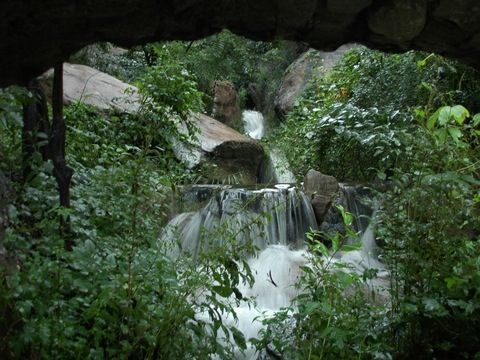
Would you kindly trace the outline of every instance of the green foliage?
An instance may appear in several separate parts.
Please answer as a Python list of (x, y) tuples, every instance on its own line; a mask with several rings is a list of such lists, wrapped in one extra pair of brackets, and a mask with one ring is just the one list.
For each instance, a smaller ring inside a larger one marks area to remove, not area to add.
[[(303, 176), (309, 168), (316, 168), (333, 175), (341, 180), (366, 181), (373, 179), (378, 173), (383, 178), (395, 168), (408, 169), (411, 155), (411, 142), (417, 132), (418, 124), (416, 119), (418, 115), (428, 116), (441, 105), (460, 101), (474, 111), (479, 108), (478, 97), (480, 90), (477, 73), (463, 65), (433, 55), (428, 57), (424, 66), (418, 66), (417, 61), (422, 55), (414, 52), (398, 55), (388, 55), (365, 49), (349, 51), (340, 64), (326, 76), (313, 79), (303, 98), (299, 101), (273, 140), (285, 151), (296, 175)], [(459, 131), (453, 129), (449, 132), (457, 136)]]
[(384, 244), (384, 253), (393, 274), (392, 325), (395, 330), (394, 339), (398, 352), (407, 356), (432, 356), (446, 358), (456, 355), (466, 359), (478, 354), (478, 335), (473, 329), (478, 328), (480, 321), (478, 298), (480, 292), (479, 263), (480, 206), (476, 199), (480, 189), (478, 153), (478, 140), (466, 143), (467, 135), (472, 133), (468, 110), (461, 105), (440, 107), (429, 119), (424, 119), (427, 130), (424, 143), (414, 142), (411, 171), (400, 171), (394, 178), (393, 188), (386, 194), (385, 205), (380, 212), (378, 233)]
[[(187, 258), (171, 260), (157, 242), (160, 221), (167, 208), (168, 192), (159, 184), (152, 186), (152, 172), (146, 172), (145, 166), (139, 166), (143, 160), (133, 156), (130, 166), (107, 170), (96, 170), (89, 176), (89, 182), (76, 187), (71, 218), (78, 245), (69, 253), (63, 249), (63, 239), (59, 238), (52, 221), (47, 219), (34, 230), (43, 232), (41, 237), (21, 239), (27, 248), (19, 246), (22, 228), (10, 236), (6, 245), (22, 258), (19, 271), (7, 276), (2, 297), (10, 307), (17, 325), (1, 342), (9, 347), (1, 350), (9, 357), (19, 358), (33, 354), (41, 358), (59, 357), (118, 358), (162, 358), (205, 357), (214, 353), (224, 358), (231, 358), (230, 350), (217, 343), (216, 332), (221, 325), (220, 313), (232, 310), (220, 300), (224, 293), (216, 289), (231, 288), (240, 281), (237, 268), (221, 267), (222, 261), (234, 259), (239, 248), (216, 248), (200, 262), (195, 263)], [(205, 319), (199, 321), (195, 315), (202, 312), (207, 314)], [(19, 221), (14, 227), (25, 226)], [(216, 278), (216, 287), (211, 285)]]
[(163, 46), (157, 49), (158, 65), (148, 68), (137, 84), (146, 97), (145, 101), (145, 105), (148, 110), (156, 106), (162, 106), (179, 116), (184, 120), (187, 118), (190, 112), (201, 112), (203, 108), (202, 97), (198, 89), (195, 77), (185, 68), (184, 64), (176, 61), (167, 46)]
[[(0, 351), (6, 358), (209, 358), (213, 355), (231, 360), (234, 343), (220, 340), (223, 334), (243, 350), (246, 341), (236, 329), (225, 326), (220, 319), (243, 300), (237, 286), (253, 278), (241, 256), (255, 252), (251, 245), (237, 242), (245, 228), (202, 235), (206, 250), (198, 256), (173, 258), (167, 244), (158, 244), (158, 235), (171, 214), (170, 206), (178, 184), (193, 181), (196, 175), (186, 169), (173, 157), (172, 144), (191, 111), (202, 111), (204, 95), (213, 80), (231, 80), (243, 95), (250, 82), (256, 82), (265, 94), (273, 94), (290, 57), (296, 52), (286, 44), (253, 43), (227, 32), (192, 44), (180, 43), (159, 44), (121, 55), (131, 68), (102, 55), (100, 67), (128, 80), (136, 79), (144, 100), (139, 115), (104, 114), (79, 103), (66, 108), (68, 162), (74, 169), (71, 210), (59, 208), (52, 164), (37, 162), (30, 180), (23, 184), (15, 183), (15, 201), (9, 207), (10, 224), (4, 245), (14, 257), (11, 266), (0, 265)], [(273, 141), (283, 147), (298, 176), (312, 167), (346, 180), (371, 180), (376, 176), (390, 179), (376, 223), (382, 255), (392, 275), (391, 303), (386, 306), (374, 306), (364, 291), (369, 279), (375, 276), (375, 269), (360, 275), (335, 259), (337, 253), (359, 249), (346, 243), (356, 235), (350, 230), (351, 215), (340, 209), (348, 232), (329, 236), (330, 248), (318, 241), (318, 234), (310, 234), (311, 263), (306, 267), (294, 316), (290, 308), (275, 314), (257, 345), (263, 348), (270, 341), (288, 358), (474, 358), (478, 353), (480, 318), (480, 237), (480, 129), (478, 73), (467, 67), (437, 56), (411, 52), (400, 55), (387, 55), (365, 49), (352, 51), (327, 77), (315, 78)], [(21, 169), (21, 146), (22, 106), (32, 99), (23, 89), (13, 88), (0, 91), (0, 169), (14, 180)], [(73, 251), (66, 251), (57, 220), (69, 217), (75, 244)], [(294, 325), (289, 335), (280, 337), (273, 329), (294, 318)]]
[[(202, 101), (194, 80), (180, 64), (171, 63), (167, 66), (150, 68), (139, 84), (145, 102), (137, 115), (103, 113), (79, 103), (65, 108), (65, 115), (68, 128), (67, 159), (75, 171), (71, 193), (72, 209), (59, 209), (52, 164), (48, 162), (36, 167), (31, 180), (17, 188), (17, 198), (9, 209), (11, 224), (4, 244), (10, 254), (15, 254), (15, 270), (0, 266), (0, 313), (8, 314), (0, 323), (0, 352), (8, 358), (36, 357), (41, 358), (207, 358), (213, 354), (226, 359), (232, 358), (234, 345), (228, 340), (231, 333), (237, 346), (244, 347), (245, 339), (234, 329), (230, 329), (221, 322), (222, 313), (231, 313), (235, 302), (225, 302), (226, 289), (235, 292), (240, 282), (249, 280), (235, 263), (244, 248), (230, 241), (214, 247), (200, 259), (172, 259), (167, 248), (158, 243), (158, 234), (169, 218), (176, 187), (185, 181), (191, 182), (194, 176), (175, 159), (171, 146), (174, 139), (179, 138), (178, 125), (186, 119), (191, 111), (201, 111)], [(12, 159), (12, 166), (19, 163), (20, 155), (21, 101), (15, 102), (15, 109), (7, 108), (13, 95), (6, 93), (4, 102), (6, 125), (12, 128), (10, 139), (7, 132), (1, 132), (2, 142)], [(72, 251), (66, 251), (58, 229), (59, 218), (68, 216), (75, 245)], [(220, 332), (228, 339), (221, 342)]]
[[(384, 339), (386, 329), (383, 322), (387, 312), (385, 307), (375, 306), (367, 296), (368, 280), (375, 276), (375, 270), (371, 269), (359, 274), (335, 258), (337, 254), (357, 250), (362, 246), (358, 242), (351, 244), (352, 239), (359, 239), (352, 227), (352, 215), (339, 206), (346, 229), (345, 234), (336, 233), (329, 239), (332, 245), (330, 249), (317, 240), (319, 234), (309, 233), (310, 242), (309, 249), (312, 254), (308, 265), (303, 268), (304, 275), (300, 282), (299, 287), (302, 291), (295, 301), (295, 308), (283, 309), (265, 322), (267, 327), (264, 331), (262, 340), (256, 345), (262, 347), (271, 340), (276, 349), (289, 359), (327, 359), (338, 358), (342, 359), (363, 358), (389, 358), (390, 349), (388, 344)], [(292, 333), (279, 335), (277, 329), (293, 325)], [(288, 325), (287, 318), (293, 318), (294, 322)]]
[[(229, 81), (233, 83), (239, 94), (241, 104), (245, 105), (249, 83), (256, 83), (260, 91), (265, 97), (263, 106), (268, 107), (269, 103), (273, 104), (273, 98), (282, 78), (283, 72), (295, 57), (297, 47), (294, 43), (282, 42), (268, 43), (252, 41), (234, 34), (228, 31), (224, 31), (207, 38), (189, 43), (183, 42), (172, 42), (155, 44), (154, 47), (158, 57), (157, 62), (160, 66), (166, 62), (183, 63), (190, 74), (194, 74), (197, 79), (199, 88), (206, 94), (205, 98), (209, 110), (211, 106), (211, 88), (215, 80)], [(264, 109), (266, 113), (270, 109)]]
[(21, 157), (21, 149), (22, 145), (21, 134), (21, 128), (23, 124), (23, 113), (22, 106), (32, 100), (31, 94), (23, 88), (13, 86), (6, 89), (0, 89), (0, 132), (1, 136), (0, 140), (0, 170), (8, 174), (13, 174), (21, 172), (19, 160)]
[(356, 50), (347, 54), (342, 62), (327, 76), (313, 81), (276, 136), (274, 142), (283, 147), (297, 175), (301, 176), (311, 167), (345, 180), (370, 181), (377, 177), (390, 180), (377, 217), (376, 231), (382, 247), (381, 254), (392, 275), (391, 305), (384, 309), (365, 305), (359, 293), (348, 286), (358, 280), (348, 280), (335, 272), (321, 272), (330, 251), (325, 245), (313, 245), (323, 260), (314, 259), (314, 270), (307, 268), (305, 303), (299, 298), (299, 314), (294, 333), (299, 329), (293, 345), (280, 342), (279, 347), (299, 358), (390, 358), (478, 358), (479, 295), (480, 173), (479, 152), (480, 118), (478, 112), (479, 76), (473, 69), (435, 55), (424, 55), (412, 52), (400, 55), (387, 55), (367, 50)]
[[(24, 188), (25, 196), (10, 207), (11, 223), (5, 245), (9, 252), (16, 255), (17, 269), (12, 272), (2, 267), (0, 311), (11, 315), (2, 325), (1, 352), (9, 358), (38, 357), (81, 358), (208, 358), (212, 353), (226, 359), (232, 358), (233, 345), (228, 341), (220, 343), (219, 330), (226, 334), (233, 333), (240, 347), (245, 341), (241, 335), (221, 323), (222, 313), (232, 313), (231, 305), (224, 303), (225, 289), (234, 291), (241, 281), (247, 281), (238, 267), (231, 265), (242, 251), (241, 246), (230, 242), (214, 247), (200, 259), (181, 258), (176, 260), (169, 257), (168, 249), (158, 242), (158, 235), (169, 215), (174, 186), (184, 180), (184, 169), (177, 163), (166, 163), (169, 153), (155, 150), (151, 140), (158, 136), (157, 118), (143, 119), (142, 133), (132, 124), (137, 118), (109, 116), (80, 104), (74, 104), (66, 112), (69, 129), (69, 162), (76, 170), (72, 192), (72, 208), (68, 210), (56, 208), (57, 198), (51, 166), (47, 163)], [(64, 240), (58, 233), (58, 217), (69, 214), (76, 245), (71, 252), (64, 250)]]

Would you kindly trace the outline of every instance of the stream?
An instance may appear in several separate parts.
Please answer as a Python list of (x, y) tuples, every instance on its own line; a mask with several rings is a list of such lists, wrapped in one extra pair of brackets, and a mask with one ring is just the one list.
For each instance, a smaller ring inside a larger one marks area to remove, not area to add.
[[(222, 237), (208, 236), (223, 227), (236, 235), (235, 240), (239, 242), (251, 241), (259, 250), (257, 256), (247, 260), (255, 280), (253, 286), (241, 285), (239, 289), (244, 297), (254, 297), (257, 301), (255, 306), (246, 303), (235, 308), (238, 321), (229, 316), (224, 317), (224, 323), (235, 327), (242, 332), (247, 340), (247, 349), (244, 353), (238, 349), (236, 359), (258, 359), (260, 355), (247, 339), (258, 338), (263, 325), (261, 319), (270, 316), (283, 307), (289, 306), (298, 294), (295, 286), (301, 275), (301, 267), (308, 263), (309, 254), (304, 248), (306, 232), (319, 229), (325, 232), (342, 230), (343, 223), (337, 209), (333, 206), (329, 211), (323, 224), (317, 225), (314, 212), (310, 200), (296, 184), (293, 174), (289, 171), (285, 156), (277, 149), (272, 149), (268, 157), (270, 159), (262, 168), (261, 181), (266, 184), (253, 188), (213, 185), (193, 185), (184, 190), (182, 202), (189, 211), (180, 213), (173, 217), (160, 236), (160, 240), (171, 244), (171, 256), (180, 256), (185, 252), (195, 256), (216, 244), (206, 240), (213, 238), (218, 242), (222, 241)], [(360, 235), (363, 246), (358, 250), (336, 255), (335, 261), (341, 261), (351, 265), (351, 270), (362, 274), (366, 269), (375, 268), (379, 270), (377, 279), (370, 280), (368, 286), (382, 296), (388, 296), (387, 290), (378, 290), (388, 288), (388, 272), (377, 258), (373, 225), (368, 222), (374, 211), (364, 200), (369, 197), (369, 193), (362, 187), (341, 184), (337, 202), (354, 216), (354, 228)], [(243, 115), (246, 133), (253, 138), (261, 140), (265, 128), (262, 114), (252, 111), (246, 111)], [(198, 314), (199, 318), (207, 320), (206, 315)]]

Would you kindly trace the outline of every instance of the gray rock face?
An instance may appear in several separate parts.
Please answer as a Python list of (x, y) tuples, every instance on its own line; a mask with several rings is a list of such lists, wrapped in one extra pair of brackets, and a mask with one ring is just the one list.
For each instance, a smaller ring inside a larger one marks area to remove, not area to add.
[(304, 192), (311, 197), (312, 207), (313, 207), (318, 224), (321, 224), (330, 207), (335, 196), (339, 189), (339, 184), (335, 177), (323, 174), (316, 170), (310, 169), (305, 176), (304, 181)]
[[(64, 104), (68, 105), (76, 101), (80, 101), (93, 106), (101, 110), (114, 110), (123, 113), (134, 113), (138, 111), (141, 103), (137, 88), (131, 85), (125, 83), (107, 74), (87, 66), (74, 64), (64, 63), (64, 77), (63, 81), (64, 85)], [(52, 94), (53, 70), (49, 70), (39, 78), (46, 94)]]
[(284, 118), (286, 114), (291, 111), (296, 101), (301, 95), (305, 89), (307, 83), (312, 75), (314, 66), (319, 64), (319, 59), (315, 57), (316, 51), (312, 49), (302, 55), (293, 63), (289, 67), (286, 71), (279, 90), (275, 100), (275, 111), (280, 118)]
[[(443, 19), (452, 22), (464, 31), (469, 32), (473, 31), (478, 32), (480, 29), (480, 23), (478, 20), (480, 16), (480, 2), (473, 0), (440, 0), (438, 7), (434, 10), (434, 16), (439, 19)], [(469, 13), (467, 16), (467, 10)]]
[(480, 67), (480, 45), (478, 39), (480, 32), (480, 5), (477, 0), (376, 0), (182, 0), (110, 0), (88, 1), (54, 0), (2, 1), (0, 8), (2, 19), (0, 26), (1, 41), (0, 46), (0, 86), (28, 81), (87, 45), (100, 41), (109, 41), (122, 46), (130, 46), (158, 40), (189, 40), (201, 38), (227, 28), (236, 33), (258, 40), (271, 40), (280, 38), (307, 42), (313, 47), (328, 51), (348, 42), (364, 43), (372, 48), (394, 50), (419, 49), (436, 52), (459, 59)]
[(241, 118), (241, 112), (238, 94), (233, 84), (227, 81), (216, 81), (213, 88), (213, 100), (214, 104), (213, 109), (213, 117), (219, 121), (231, 127), (236, 127), (239, 125)]
[(331, 52), (325, 52), (311, 49), (303, 54), (293, 63), (289, 67), (286, 71), (281, 85), (275, 100), (275, 110), (278, 116), (282, 118), (291, 111), (295, 103), (303, 93), (309, 80), (316, 74), (324, 75), (334, 67), (347, 51), (358, 46), (354, 44), (346, 44)]

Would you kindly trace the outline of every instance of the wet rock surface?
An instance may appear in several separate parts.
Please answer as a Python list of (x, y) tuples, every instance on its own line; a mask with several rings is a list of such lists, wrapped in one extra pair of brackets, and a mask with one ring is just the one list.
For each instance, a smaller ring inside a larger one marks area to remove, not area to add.
[(335, 196), (339, 189), (339, 184), (335, 177), (322, 174), (321, 172), (311, 169), (306, 173), (304, 180), (304, 190), (306, 194), (310, 196), (312, 205), (318, 225), (322, 223), (330, 207)]
[(227, 81), (216, 81), (213, 87), (213, 117), (217, 120), (233, 128), (238, 128), (240, 124), (241, 116), (240, 104), (238, 94), (233, 84)]
[(196, 136), (196, 140), (190, 143), (177, 143), (174, 148), (177, 158), (187, 163), (190, 168), (203, 164), (208, 168), (205, 175), (213, 182), (243, 184), (241, 185), (256, 184), (261, 163), (265, 155), (263, 147), (259, 142), (244, 135), (224, 124), (206, 115), (200, 114), (193, 114), (190, 120), (199, 130)]

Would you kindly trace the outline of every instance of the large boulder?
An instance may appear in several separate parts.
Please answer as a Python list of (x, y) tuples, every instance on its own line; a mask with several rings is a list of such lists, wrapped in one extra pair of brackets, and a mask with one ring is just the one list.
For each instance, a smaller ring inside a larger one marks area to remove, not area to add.
[[(240, 133), (228, 126), (212, 118), (202, 114), (193, 114), (189, 120), (199, 130), (194, 141), (174, 141), (174, 152), (178, 159), (185, 162), (191, 168), (201, 165), (205, 169), (204, 173), (206, 178), (213, 182), (225, 182), (245, 184), (252, 184), (256, 183), (261, 162), (264, 156), (264, 151), (260, 143)], [(142, 104), (137, 88), (121, 81), (109, 75), (87, 66), (70, 64), (66, 63), (64, 67), (64, 101), (66, 105), (76, 101), (81, 101), (102, 110), (113, 110), (124, 113), (136, 113)], [(45, 90), (51, 93), (53, 71), (51, 70), (40, 77), (40, 81)], [(187, 135), (188, 129), (184, 124), (179, 123), (179, 131)]]
[[(191, 168), (201, 166), (204, 170), (204, 176), (212, 182), (241, 184), (245, 185), (256, 184), (259, 173), (260, 165), (264, 157), (264, 150), (260, 143), (240, 133), (226, 125), (206, 115), (193, 113), (189, 121), (198, 128), (195, 141), (185, 142), (176, 141), (174, 151), (177, 157)], [(186, 127), (182, 127), (181, 131), (187, 132)]]
[[(391, 0), (386, 3), (384, 7), (378, 8), (371, 12), (368, 21), (369, 28), (374, 33), (382, 37), (394, 40), (397, 43), (404, 43), (413, 40), (424, 28), (426, 23), (427, 7), (427, 0)], [(400, 17), (404, 21), (397, 21)]]
[(325, 175), (318, 171), (310, 169), (304, 177), (304, 191), (310, 198), (318, 225), (322, 223), (339, 189), (339, 185), (337, 180), (334, 176)]
[(241, 120), (241, 112), (238, 94), (233, 83), (226, 81), (215, 81), (213, 87), (213, 107), (212, 114), (215, 119), (233, 128), (238, 128)]
[[(125, 83), (107, 74), (93, 68), (83, 65), (65, 63), (63, 69), (64, 104), (68, 105), (78, 100), (102, 110), (113, 110), (123, 113), (134, 113), (138, 111), (141, 103), (137, 88), (131, 85)], [(47, 95), (52, 93), (53, 75), (53, 70), (51, 69), (38, 78)]]
[(331, 52), (318, 51), (313, 49), (308, 50), (304, 53), (287, 68), (285, 75), (275, 99), (275, 110), (278, 116), (282, 119), (292, 109), (295, 103), (303, 93), (310, 79), (315, 75), (321, 76), (327, 73), (339, 62), (347, 51), (358, 46), (354, 44), (346, 44)]

